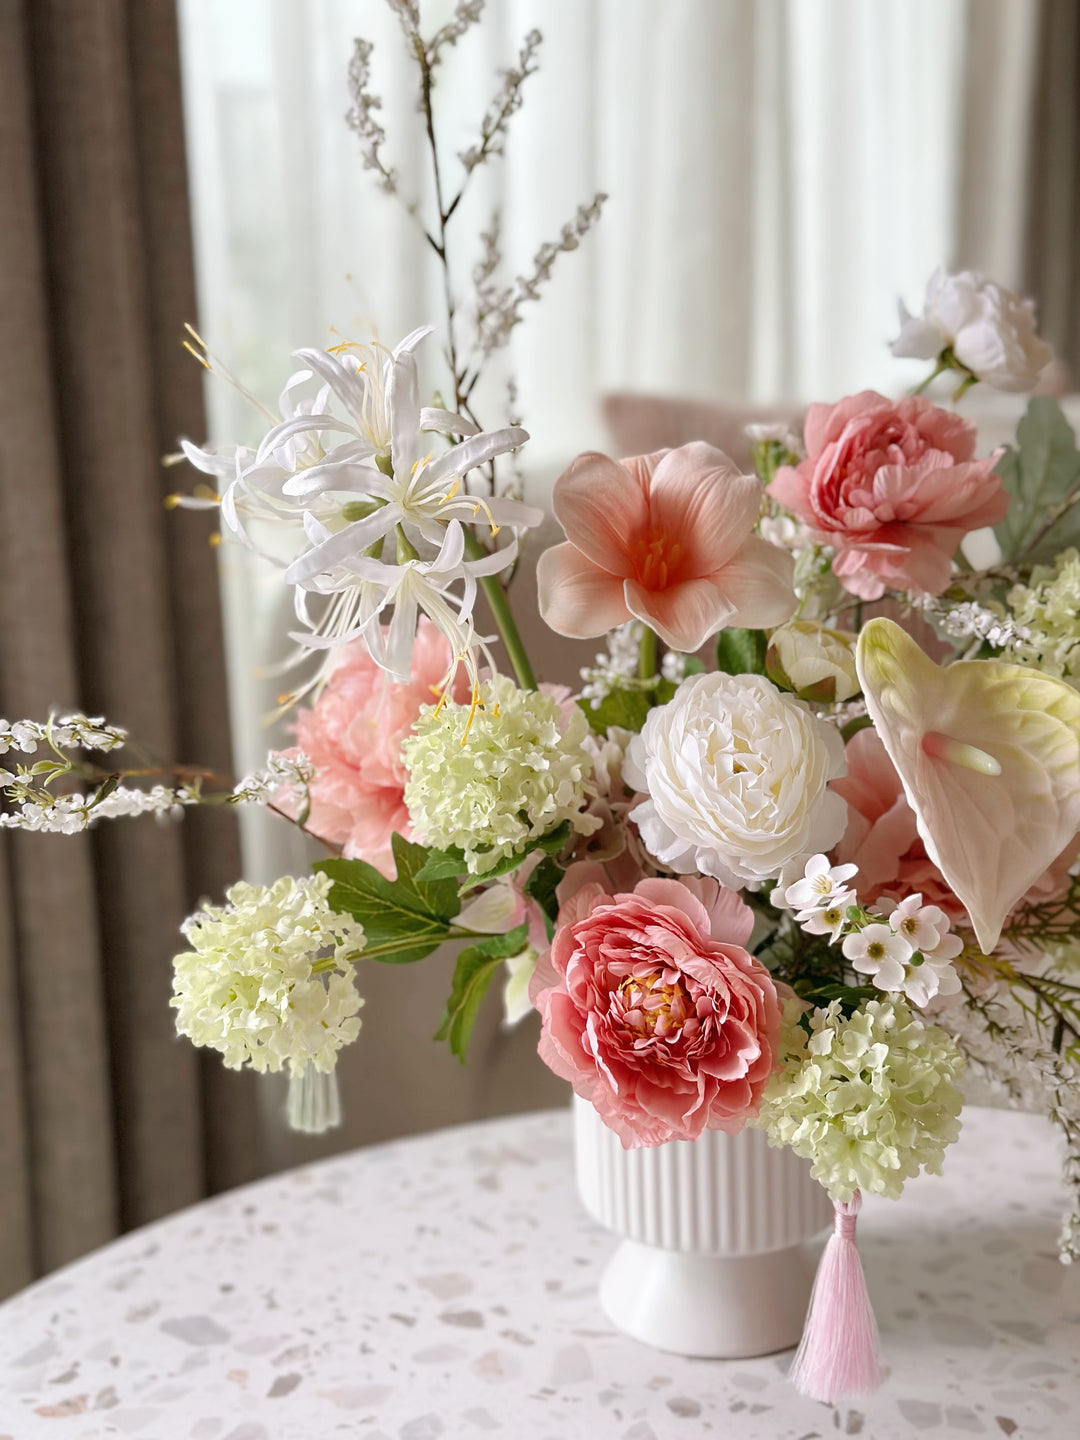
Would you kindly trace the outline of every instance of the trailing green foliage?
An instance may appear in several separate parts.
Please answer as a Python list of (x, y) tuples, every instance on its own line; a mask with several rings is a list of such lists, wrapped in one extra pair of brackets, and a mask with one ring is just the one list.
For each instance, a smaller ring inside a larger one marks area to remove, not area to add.
[(528, 939), (528, 925), (523, 924), (510, 933), (485, 939), (462, 950), (457, 958), (450, 994), (440, 1026), (435, 1035), (436, 1040), (447, 1040), (454, 1055), (464, 1064), (470, 1038), (481, 1003), (496, 973), (506, 959), (521, 952)]

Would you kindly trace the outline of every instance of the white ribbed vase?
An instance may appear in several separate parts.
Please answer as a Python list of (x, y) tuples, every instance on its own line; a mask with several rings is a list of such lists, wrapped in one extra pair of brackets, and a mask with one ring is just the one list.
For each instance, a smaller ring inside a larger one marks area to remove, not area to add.
[(761, 1132), (748, 1129), (733, 1137), (713, 1130), (694, 1142), (674, 1141), (652, 1148), (626, 1150), (588, 1102), (573, 1097), (577, 1180), (588, 1213), (624, 1239), (603, 1274), (599, 1296), (605, 1313), (624, 1332), (659, 1349), (702, 1358), (744, 1358), (779, 1351), (798, 1343), (809, 1300), (815, 1256), (806, 1243), (832, 1225), (833, 1208), (821, 1186), (810, 1177), (809, 1165), (786, 1148), (772, 1149)]

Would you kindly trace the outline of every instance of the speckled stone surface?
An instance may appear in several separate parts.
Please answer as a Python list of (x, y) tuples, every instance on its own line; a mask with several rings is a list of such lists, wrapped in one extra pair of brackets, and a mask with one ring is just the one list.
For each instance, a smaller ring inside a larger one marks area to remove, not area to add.
[(943, 1178), (923, 1177), (898, 1204), (868, 1201), (860, 1223), (861, 1243), (892, 1375), (875, 1398), (835, 1409), (797, 1398), (784, 1382), (789, 1355), (739, 1362), (692, 1361), (653, 1352), (614, 1332), (595, 1303), (598, 1274), (616, 1241), (584, 1215), (573, 1189), (568, 1112), (489, 1122), (353, 1153), (234, 1192), (127, 1237), (0, 1305), (0, 1440), (137, 1437), (141, 1440), (409, 1440), (506, 1435), (507, 1440), (815, 1440), (819, 1437), (1015, 1436), (1071, 1440), (1080, 1435), (1080, 1267), (1061, 1267), (1054, 1246), (1062, 1200), (1056, 1143), (1046, 1123), (1028, 1116), (970, 1109)]

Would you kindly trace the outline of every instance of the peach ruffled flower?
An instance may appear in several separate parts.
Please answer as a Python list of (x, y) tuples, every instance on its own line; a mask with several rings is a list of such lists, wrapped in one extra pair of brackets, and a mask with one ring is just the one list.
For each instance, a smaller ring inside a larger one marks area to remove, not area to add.
[(657, 1145), (673, 1138), (696, 1139), (708, 1128), (736, 1133), (759, 1108), (778, 1045), (781, 1011), (777, 990), (766, 968), (744, 949), (753, 925), (753, 914), (737, 895), (711, 880), (644, 879), (630, 893), (608, 894), (601, 884), (585, 883), (564, 901), (550, 952), (539, 961), (531, 992), (543, 1020), (539, 1056), (594, 1107), (627, 1148)]
[(832, 405), (810, 405), (805, 426), (806, 459), (797, 466), (780, 467), (767, 493), (837, 551), (832, 569), (847, 590), (865, 600), (878, 600), (888, 589), (940, 594), (950, 583), (952, 555), (967, 532), (998, 523), (1006, 513), (1009, 498), (993, 468), (997, 456), (975, 461), (976, 425), (915, 395), (895, 402), (873, 391), (864, 391)]
[(651, 627), (670, 648), (690, 653), (725, 626), (772, 627), (789, 618), (795, 609), (792, 556), (753, 534), (760, 513), (761, 489), (756, 477), (741, 475), (727, 456), (707, 444), (696, 442), (680, 448), (617, 461), (595, 452), (579, 455), (554, 485), (553, 509), (568, 539), (541, 556), (538, 569), (539, 604), (544, 620), (556, 633), (576, 638), (596, 637), (635, 617)]
[[(314, 706), (297, 711), (295, 729), (298, 748), (316, 765), (307, 828), (318, 837), (341, 847), (344, 857), (366, 860), (392, 879), (395, 872), (390, 839), (395, 831), (410, 840), (414, 836), (403, 796), (406, 777), (401, 748), (423, 705), (432, 704), (452, 664), (450, 644), (425, 616), (420, 621), (413, 648), (411, 678), (407, 684), (391, 683), (361, 640), (340, 647), (327, 683)], [(451, 698), (462, 702), (468, 698), (468, 680), (460, 673), (451, 687)], [(274, 802), (291, 814), (296, 810), (287, 796), (278, 796)]]

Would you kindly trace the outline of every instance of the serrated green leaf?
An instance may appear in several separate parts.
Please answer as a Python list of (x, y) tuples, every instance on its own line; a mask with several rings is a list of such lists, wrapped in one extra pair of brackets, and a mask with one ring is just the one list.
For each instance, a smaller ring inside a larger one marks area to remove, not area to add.
[(1063, 548), (1080, 543), (1080, 505), (1067, 510), (1043, 533), (1051, 516), (1080, 485), (1080, 455), (1073, 432), (1056, 401), (1047, 396), (1033, 396), (1016, 430), (1016, 448), (1008, 448), (995, 467), (1011, 497), (1010, 509), (995, 531), (1006, 562), (1041, 563), (1051, 561)]
[(490, 937), (462, 950), (457, 958), (450, 994), (441, 1024), (434, 1038), (448, 1040), (452, 1052), (464, 1063), (471, 1034), (481, 1004), (495, 974), (504, 960), (521, 952), (528, 939), (528, 924), (523, 924), (508, 934)]
[(461, 909), (456, 879), (421, 880), (419, 873), (428, 857), (427, 849), (393, 834), (392, 849), (397, 869), (397, 879), (391, 882), (369, 863), (359, 860), (333, 859), (317, 862), (313, 868), (329, 875), (333, 882), (329, 903), (337, 910), (350, 914), (364, 926), (366, 941), (363, 957), (389, 963), (409, 963), (424, 958), (449, 936), (450, 923)]
[(617, 689), (612, 691), (594, 708), (591, 700), (580, 700), (578, 704), (585, 714), (594, 732), (604, 734), (610, 726), (616, 726), (636, 732), (641, 730), (649, 713), (650, 701), (648, 694), (640, 690)]
[(730, 675), (753, 674), (765, 675), (765, 659), (767, 648), (767, 636), (763, 630), (737, 627), (720, 631), (717, 642), (717, 666), (720, 671)]

